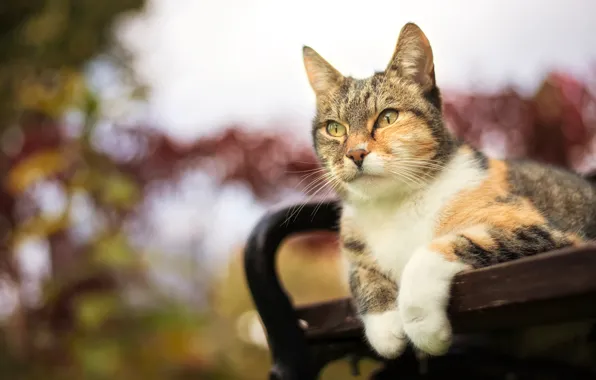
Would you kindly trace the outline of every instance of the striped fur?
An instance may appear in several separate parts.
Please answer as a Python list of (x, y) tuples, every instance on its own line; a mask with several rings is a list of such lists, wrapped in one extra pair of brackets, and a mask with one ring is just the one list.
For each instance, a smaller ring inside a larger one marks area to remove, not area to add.
[[(374, 349), (384, 357), (395, 357), (402, 352), (408, 340), (425, 353), (437, 355), (445, 353), (451, 343), (451, 329), (446, 313), (452, 279), (457, 273), (583, 243), (596, 237), (596, 193), (592, 185), (577, 175), (563, 170), (531, 162), (494, 160), (453, 137), (445, 127), (442, 116), (440, 92), (436, 85), (431, 46), (423, 33), (415, 24), (409, 23), (402, 29), (394, 54), (385, 70), (365, 79), (357, 79), (343, 76), (310, 47), (304, 47), (304, 61), (309, 80), (316, 95), (317, 108), (312, 131), (315, 151), (344, 202), (341, 221), (342, 250), (349, 262), (350, 287), (365, 325), (366, 336)], [(338, 132), (333, 135), (326, 129), (330, 121), (345, 126), (345, 135)], [(367, 154), (358, 166), (348, 153), (356, 149)], [(386, 110), (396, 110), (398, 116), (392, 123), (383, 117)]]

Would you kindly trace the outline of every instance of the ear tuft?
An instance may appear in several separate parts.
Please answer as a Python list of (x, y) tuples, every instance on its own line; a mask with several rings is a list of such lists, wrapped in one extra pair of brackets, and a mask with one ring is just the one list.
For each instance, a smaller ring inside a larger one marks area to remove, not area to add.
[(426, 91), (431, 90), (435, 85), (433, 54), (430, 44), (426, 36), (420, 28), (415, 23), (407, 23), (401, 30), (393, 56), (386, 70), (386, 75), (396, 75), (409, 78), (416, 82)]
[(311, 86), (316, 94), (318, 95), (326, 93), (338, 87), (344, 79), (342, 75), (313, 49), (305, 45), (303, 48), (303, 56), (306, 72)]

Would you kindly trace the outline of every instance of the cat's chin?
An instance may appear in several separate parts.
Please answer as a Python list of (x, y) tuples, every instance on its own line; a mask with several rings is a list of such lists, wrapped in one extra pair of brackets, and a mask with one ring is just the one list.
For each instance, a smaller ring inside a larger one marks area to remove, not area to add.
[(410, 188), (407, 184), (395, 179), (396, 178), (379, 175), (363, 174), (346, 183), (348, 189), (352, 196), (349, 198), (363, 200), (371, 200), (400, 195), (408, 192)]
[(356, 188), (364, 188), (380, 184), (384, 182), (388, 182), (390, 178), (376, 174), (372, 174), (364, 173), (358, 175), (346, 182), (347, 185)]
[(389, 179), (384, 176), (376, 174), (372, 174), (364, 173), (357, 176), (350, 181), (350, 183), (359, 183), (365, 182), (363, 183), (369, 182), (386, 180)]

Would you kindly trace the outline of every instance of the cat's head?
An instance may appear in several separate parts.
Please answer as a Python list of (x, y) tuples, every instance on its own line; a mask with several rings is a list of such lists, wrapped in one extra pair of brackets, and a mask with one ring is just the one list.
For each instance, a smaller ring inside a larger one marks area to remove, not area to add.
[(305, 68), (312, 88), (316, 95), (317, 112), (313, 122), (313, 135), (315, 150), (327, 172), (330, 182), (340, 193), (362, 199), (369, 199), (400, 192), (404, 193), (427, 184), (453, 151), (453, 140), (442, 122), (440, 94), (435, 82), (433, 55), (428, 39), (417, 25), (408, 22), (401, 30), (394, 53), (384, 72), (379, 72), (366, 79), (360, 79), (344, 76), (310, 47), (305, 46), (303, 50)]

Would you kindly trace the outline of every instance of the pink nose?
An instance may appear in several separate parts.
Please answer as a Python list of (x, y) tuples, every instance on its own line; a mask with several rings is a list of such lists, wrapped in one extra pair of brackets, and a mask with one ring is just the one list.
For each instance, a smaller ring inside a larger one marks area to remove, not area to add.
[(369, 153), (367, 150), (363, 149), (351, 149), (346, 155), (346, 157), (350, 158), (359, 168), (362, 166), (364, 159)]

